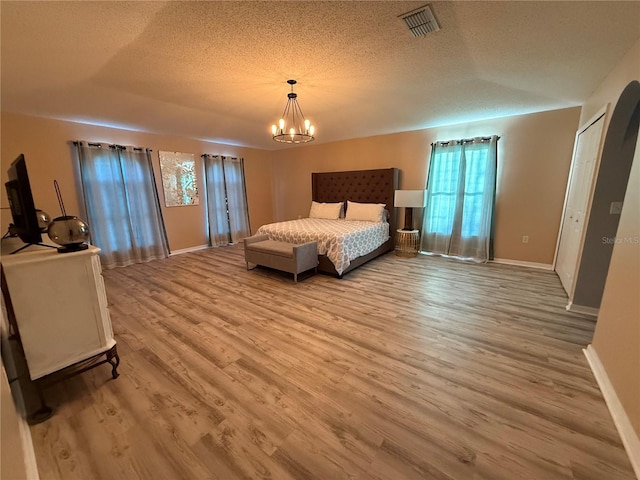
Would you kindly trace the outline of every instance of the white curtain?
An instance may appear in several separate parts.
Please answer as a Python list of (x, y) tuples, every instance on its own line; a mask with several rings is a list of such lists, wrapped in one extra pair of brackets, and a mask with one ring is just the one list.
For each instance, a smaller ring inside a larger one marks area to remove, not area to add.
[(206, 193), (209, 230), (209, 241), (212, 246), (217, 246), (237, 243), (246, 237), (250, 236), (250, 231), (244, 174), (243, 159), (205, 154), (203, 156), (205, 168)]
[(493, 256), (492, 238), (497, 164), (497, 136), (488, 137), (435, 143), (432, 147), (427, 185), (427, 203), (424, 214), (421, 250), (432, 253), (471, 259), (484, 263)]
[(151, 162), (150, 150), (145, 149), (85, 142), (74, 142), (78, 155), (82, 188), (92, 243), (101, 249), (100, 258), (105, 269), (167, 257), (169, 253), (167, 238), (161, 213), (153, 170)]

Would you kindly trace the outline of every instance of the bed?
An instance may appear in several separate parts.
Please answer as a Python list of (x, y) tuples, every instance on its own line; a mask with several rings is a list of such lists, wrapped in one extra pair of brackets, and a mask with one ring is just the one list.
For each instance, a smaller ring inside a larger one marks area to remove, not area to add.
[(318, 271), (340, 277), (372, 259), (394, 249), (397, 220), (395, 208), (393, 207), (394, 193), (398, 184), (398, 168), (370, 170), (312, 173), (312, 201), (322, 203), (352, 202), (365, 203), (381, 203), (386, 205), (388, 214), (388, 222), (382, 224), (374, 222), (354, 222), (341, 220), (303, 219), (264, 225), (258, 229), (257, 234), (267, 234), (271, 239), (294, 243), (300, 243), (312, 239), (318, 241), (319, 260)]

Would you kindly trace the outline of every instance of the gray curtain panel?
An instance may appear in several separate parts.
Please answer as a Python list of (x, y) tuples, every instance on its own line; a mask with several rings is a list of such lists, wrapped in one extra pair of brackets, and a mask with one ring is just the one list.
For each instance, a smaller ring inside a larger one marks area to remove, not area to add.
[(470, 259), (480, 262), (485, 262), (490, 259), (495, 198), (497, 160), (497, 136), (434, 143), (432, 147), (427, 185), (427, 204), (424, 215), (421, 250), (432, 253)]
[(151, 160), (150, 151), (146, 149), (77, 141), (73, 143), (77, 149), (85, 208), (91, 234), (91, 243), (101, 249), (100, 257), (103, 267), (110, 268), (129, 265), (169, 256), (168, 243), (160, 206)]
[(247, 205), (243, 163), (244, 159), (204, 154), (205, 176), (210, 245), (217, 246), (236, 243), (251, 235), (250, 229)]

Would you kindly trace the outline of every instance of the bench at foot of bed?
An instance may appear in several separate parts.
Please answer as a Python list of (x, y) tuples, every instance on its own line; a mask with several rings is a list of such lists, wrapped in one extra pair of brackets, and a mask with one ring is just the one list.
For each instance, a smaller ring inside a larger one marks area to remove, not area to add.
[(317, 273), (318, 257), (317, 242), (311, 242), (298, 245), (279, 241), (269, 240), (268, 235), (257, 235), (244, 239), (245, 262), (249, 271), (249, 264), (254, 264), (276, 269), (293, 274), (296, 284), (298, 274), (314, 268)]

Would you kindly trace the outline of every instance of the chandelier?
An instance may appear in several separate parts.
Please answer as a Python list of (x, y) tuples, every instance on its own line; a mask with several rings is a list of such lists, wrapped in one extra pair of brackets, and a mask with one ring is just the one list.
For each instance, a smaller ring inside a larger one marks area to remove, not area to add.
[(277, 125), (272, 125), (272, 129), (273, 139), (278, 142), (294, 144), (301, 143), (306, 143), (314, 140), (314, 126), (310, 124), (309, 120), (305, 118), (297, 101), (297, 95), (293, 90), (293, 86), (297, 83), (296, 80), (286, 80), (291, 87), (291, 92), (287, 94), (288, 99), (282, 115)]

